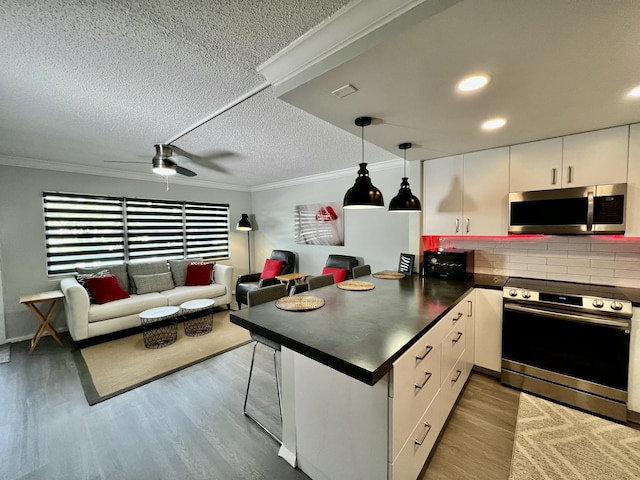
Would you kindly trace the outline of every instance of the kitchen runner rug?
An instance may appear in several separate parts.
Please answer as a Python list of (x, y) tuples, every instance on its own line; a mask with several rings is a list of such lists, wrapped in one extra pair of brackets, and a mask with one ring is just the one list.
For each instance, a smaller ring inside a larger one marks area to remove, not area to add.
[(640, 431), (564, 406), (521, 392), (516, 428), (510, 474), (509, 480), (625, 480), (640, 479)]
[(74, 357), (85, 395), (90, 406), (207, 359), (245, 344), (251, 341), (248, 331), (230, 322), (229, 310), (214, 313), (213, 331), (205, 335), (195, 337), (185, 336), (183, 324), (178, 324), (178, 336), (175, 343), (159, 349), (145, 349), (142, 333), (132, 335), (79, 349), (74, 352)]

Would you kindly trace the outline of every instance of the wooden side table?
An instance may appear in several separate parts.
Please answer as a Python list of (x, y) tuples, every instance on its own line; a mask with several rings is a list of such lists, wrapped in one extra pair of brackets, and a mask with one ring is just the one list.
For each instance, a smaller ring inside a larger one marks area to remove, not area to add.
[[(40, 323), (39, 327), (31, 341), (31, 345), (28, 354), (32, 354), (46, 328), (53, 337), (62, 347), (63, 344), (54, 328), (50, 323), (57, 306), (61, 299), (64, 298), (64, 294), (58, 290), (40, 293), (20, 296), (20, 303), (24, 304), (30, 310)], [(36, 305), (42, 302), (51, 302), (46, 314), (40, 311)]]
[(309, 274), (303, 274), (299, 273), (295, 272), (297, 273), (293, 273), (281, 275), (277, 275), (275, 278), (279, 280), (282, 283), (287, 285), (291, 282), (297, 283), (299, 281), (304, 281), (308, 276), (309, 278)]

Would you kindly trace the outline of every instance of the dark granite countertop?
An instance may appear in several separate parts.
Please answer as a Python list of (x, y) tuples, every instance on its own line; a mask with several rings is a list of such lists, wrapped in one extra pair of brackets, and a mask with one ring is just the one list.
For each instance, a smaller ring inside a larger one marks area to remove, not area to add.
[(324, 298), (326, 303), (320, 309), (303, 312), (280, 311), (272, 302), (230, 313), (232, 322), (275, 341), (288, 348), (370, 385), (374, 384), (391, 370), (393, 362), (425, 333), (473, 287), (501, 289), (508, 277), (485, 275), (476, 275), (467, 281), (458, 281), (423, 278), (415, 274), (400, 280), (388, 280), (367, 276), (357, 279), (374, 283), (375, 289), (367, 291), (352, 291), (342, 290), (333, 285), (314, 290), (306, 294)]

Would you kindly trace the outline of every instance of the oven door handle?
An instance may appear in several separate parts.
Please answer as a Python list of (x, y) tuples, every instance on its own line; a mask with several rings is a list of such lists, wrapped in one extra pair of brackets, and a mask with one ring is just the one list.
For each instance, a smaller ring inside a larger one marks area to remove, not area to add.
[(594, 316), (589, 316), (571, 313), (567, 313), (558, 311), (553, 311), (508, 303), (504, 303), (503, 307), (506, 310), (537, 315), (558, 319), (607, 326), (625, 330), (630, 330), (630, 320), (626, 319), (605, 318), (601, 318)]

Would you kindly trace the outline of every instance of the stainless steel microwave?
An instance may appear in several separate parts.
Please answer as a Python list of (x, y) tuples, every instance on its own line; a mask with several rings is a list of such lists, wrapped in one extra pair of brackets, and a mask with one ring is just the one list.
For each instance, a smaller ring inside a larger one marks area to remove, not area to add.
[(626, 217), (625, 212), (627, 187), (627, 183), (621, 184), (589, 186), (525, 192), (513, 192), (509, 194), (509, 234), (565, 234), (569, 235), (582, 234), (590, 235), (601, 234), (620, 234), (625, 232)]

